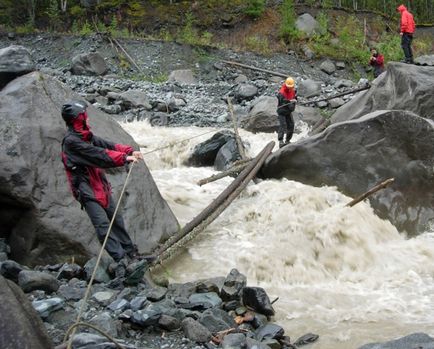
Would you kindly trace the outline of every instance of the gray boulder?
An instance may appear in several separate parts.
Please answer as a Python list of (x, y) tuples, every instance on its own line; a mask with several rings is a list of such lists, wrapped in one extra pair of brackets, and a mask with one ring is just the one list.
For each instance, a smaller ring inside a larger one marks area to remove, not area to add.
[(415, 60), (414, 60), (416, 64), (426, 66), (434, 66), (434, 55), (425, 55), (417, 57)]
[(0, 89), (2, 88), (10, 81), (21, 75), (23, 75), (32, 71), (35, 70), (35, 65), (33, 61), (30, 53), (24, 46), (13, 45), (8, 47), (0, 49)]
[(247, 118), (242, 121), (242, 127), (247, 130), (254, 133), (261, 132), (275, 132), (279, 126), (277, 114), (277, 108), (278, 102), (276, 97), (266, 96), (262, 96), (257, 99), (253, 107), (249, 113)]
[(317, 96), (321, 94), (321, 82), (312, 80), (313, 79), (305, 79), (298, 82), (297, 91), (298, 96), (303, 97), (310, 97)]
[(420, 116), (433, 119), (434, 117), (434, 98), (432, 98), (434, 89), (434, 67), (423, 67), (401, 63), (392, 62), (388, 64), (386, 73), (381, 75), (373, 81), (372, 86), (369, 90), (361, 92), (350, 101), (336, 111), (331, 118), (331, 122), (335, 123), (347, 120), (355, 119), (374, 111), (379, 110), (405, 110), (413, 112)]
[(213, 166), (217, 155), (221, 147), (222, 147), (229, 141), (235, 139), (235, 134), (231, 131), (222, 131), (216, 133), (209, 139), (195, 146), (193, 152), (186, 162), (188, 165), (197, 166)]
[(235, 92), (235, 96), (236, 100), (240, 102), (244, 100), (252, 100), (258, 93), (258, 88), (252, 84), (244, 83), (237, 86), (234, 92)]
[(320, 34), (321, 30), (319, 23), (316, 21), (314, 17), (307, 13), (304, 13), (297, 18), (295, 25), (298, 30), (306, 34), (306, 36), (311, 37), (316, 33)]
[(75, 56), (72, 60), (71, 70), (72, 74), (77, 75), (81, 75), (98, 76), (103, 75), (108, 72), (108, 67), (103, 57), (99, 53), (95, 52), (91, 52), (89, 53), (85, 53)]
[(331, 60), (327, 59), (321, 63), (319, 67), (321, 70), (330, 75), (334, 73), (336, 71), (336, 67), (334, 63)]
[(211, 338), (211, 332), (204, 326), (199, 322), (191, 318), (185, 318), (181, 323), (182, 328), (185, 336), (191, 340), (196, 342), (203, 343), (208, 342)]
[(47, 334), (44, 326), (40, 318), (21, 289), (11, 281), (7, 280), (0, 276), (0, 308), (0, 348), (5, 349), (27, 348), (38, 349), (47, 349), (54, 348)]
[[(80, 98), (67, 87), (51, 77), (36, 72), (14, 79), (0, 93), (0, 182), (1, 186), (0, 201), (6, 204), (0, 207), (0, 214), (4, 228), (1, 234), (10, 238), (11, 258), (25, 265), (37, 265), (54, 264), (74, 258), (80, 265), (99, 252), (101, 246), (88, 217), (70, 193), (65, 172), (60, 157), (61, 142), (66, 129), (59, 112), (62, 104), (69, 100)], [(129, 234), (143, 253), (148, 253), (178, 229), (177, 220), (159, 192), (146, 164), (142, 163), (137, 164), (131, 174), (127, 189), (121, 207)], [(129, 144), (139, 150), (138, 146), (134, 141), (117, 123), (107, 115), (90, 106), (88, 110), (91, 126), (94, 133), (120, 143)], [(109, 177), (116, 200), (126, 178), (126, 173), (124, 168), (110, 170)]]
[(18, 283), (24, 292), (28, 293), (34, 290), (42, 290), (48, 293), (56, 292), (60, 285), (59, 281), (53, 276), (47, 273), (35, 271), (28, 271), (24, 270), (19, 273), (18, 278)]
[(414, 333), (404, 337), (394, 340), (381, 343), (372, 343), (361, 346), (359, 349), (407, 349), (411, 348), (424, 349), (434, 349), (434, 338), (424, 333)]
[(171, 72), (168, 78), (169, 83), (170, 82), (175, 82), (183, 84), (194, 84), (198, 83), (192, 71), (188, 69), (183, 69), (185, 70), (176, 70)]
[(265, 178), (287, 178), (318, 186), (325, 185), (336, 186), (347, 195), (355, 197), (365, 192), (385, 179), (393, 177), (395, 181), (392, 186), (377, 193), (369, 199), (380, 217), (389, 219), (399, 230), (413, 234), (425, 230), (434, 215), (432, 204), (432, 193), (434, 189), (434, 160), (432, 155), (434, 151), (434, 123), (409, 112), (401, 111), (377, 111), (355, 120), (332, 125), (320, 134), (287, 146), (272, 154), (267, 160), (262, 169), (262, 173)]

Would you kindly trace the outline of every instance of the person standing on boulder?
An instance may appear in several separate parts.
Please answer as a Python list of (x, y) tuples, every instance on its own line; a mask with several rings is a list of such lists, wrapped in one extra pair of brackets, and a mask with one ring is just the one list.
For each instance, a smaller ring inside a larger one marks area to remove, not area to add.
[(413, 38), (413, 35), (415, 31), (415, 24), (413, 16), (402, 3), (397, 9), (401, 15), (400, 28), (401, 42), (401, 46), (404, 52), (405, 58), (404, 62), (412, 64), (414, 63), (413, 59), (413, 55), (411, 46)]
[[(98, 137), (91, 132), (88, 122), (87, 105), (85, 101), (70, 101), (62, 106), (61, 115), (68, 129), (62, 143), (62, 159), (72, 193), (86, 211), (95, 229), (98, 239), (102, 244), (106, 235), (115, 210), (115, 204), (111, 195), (111, 187), (104, 173), (103, 168), (110, 168), (123, 166), (130, 162), (136, 162), (143, 157), (140, 151), (135, 151), (130, 145), (116, 144)], [(117, 214), (105, 247), (110, 256), (117, 262), (121, 261), (126, 256), (132, 258), (137, 255), (137, 250), (125, 228), (122, 216)]]
[[(282, 85), (277, 95), (278, 100), (278, 104), (277, 111), (279, 122), (278, 134), (279, 148), (281, 148), (285, 145), (289, 143), (292, 137), (294, 130), (294, 121), (291, 113), (295, 110), (296, 101), (297, 97), (295, 86), (295, 82), (292, 77), (288, 77)], [(286, 133), (286, 137), (284, 141), (285, 132)]]
[(369, 63), (374, 69), (374, 78), (378, 77), (384, 70), (384, 56), (378, 52), (377, 48), (372, 48), (371, 51), (371, 55)]

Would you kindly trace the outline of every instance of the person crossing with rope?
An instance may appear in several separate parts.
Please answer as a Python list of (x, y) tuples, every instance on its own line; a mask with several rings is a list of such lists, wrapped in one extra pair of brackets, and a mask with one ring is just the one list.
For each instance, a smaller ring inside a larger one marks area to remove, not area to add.
[[(115, 270), (118, 278), (124, 277), (126, 267), (131, 260), (141, 257), (136, 247), (133, 243), (125, 227), (123, 219), (120, 214), (115, 215), (115, 203), (111, 194), (111, 186), (104, 173), (105, 168), (121, 167), (129, 163), (134, 163), (143, 159), (142, 153), (127, 145), (114, 143), (96, 136), (92, 132), (88, 123), (87, 104), (83, 101), (69, 101), (62, 106), (61, 115), (67, 126), (67, 130), (62, 142), (62, 160), (73, 196), (82, 206), (88, 215), (95, 229), (98, 239), (102, 243), (109, 232), (105, 247), (106, 251), (118, 264)], [(113, 223), (109, 233), (110, 223), (113, 218)], [(142, 258), (152, 258), (147, 255)]]
[[(292, 137), (294, 130), (294, 122), (293, 118), (292, 113), (295, 109), (297, 97), (295, 86), (295, 82), (292, 77), (288, 77), (282, 85), (277, 95), (278, 101), (277, 113), (279, 122), (278, 135), (279, 148), (281, 148), (289, 143)], [(283, 138), (286, 133), (286, 139)]]

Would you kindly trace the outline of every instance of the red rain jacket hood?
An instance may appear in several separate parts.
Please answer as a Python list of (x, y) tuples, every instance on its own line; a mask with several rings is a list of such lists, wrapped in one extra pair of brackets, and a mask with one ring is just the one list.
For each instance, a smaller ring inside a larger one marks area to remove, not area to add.
[(413, 34), (415, 30), (415, 24), (413, 16), (407, 9), (405, 5), (400, 5), (397, 9), (401, 14), (401, 28), (400, 26), (401, 33), (408, 33)]

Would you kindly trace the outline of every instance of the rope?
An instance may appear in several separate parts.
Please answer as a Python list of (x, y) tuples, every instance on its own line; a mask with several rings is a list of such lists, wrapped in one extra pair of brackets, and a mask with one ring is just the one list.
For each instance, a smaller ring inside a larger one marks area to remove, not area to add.
[[(173, 146), (177, 144), (182, 143), (189, 140), (205, 135), (213, 132), (217, 132), (220, 130), (212, 130), (201, 134), (188, 138), (176, 142), (170, 143), (168, 145), (158, 148), (156, 148), (150, 151), (142, 153), (142, 155), (146, 155), (157, 151), (172, 147)], [(139, 144), (140, 147), (144, 147), (146, 146), (142, 145)]]
[(70, 339), (68, 343), (67, 349), (72, 349), (72, 340), (75, 333), (75, 328), (80, 321), (84, 310), (85, 305), (89, 296), (91, 287), (95, 278), (96, 272), (102, 257), (103, 252), (110, 233), (117, 213), (120, 205), (121, 200), (125, 191), (127, 183), (133, 168), (135, 162), (132, 162), (121, 192), (120, 196), (117, 203), (114, 213), (109, 226), (104, 240), (101, 247), (97, 260), (95, 267), (90, 280), (84, 297), (80, 307), (79, 313), (77, 319), (75, 323), (68, 331), (65, 337), (65, 342), (66, 340), (71, 328), (74, 327)]
[(77, 322), (69, 328), (66, 334), (65, 339), (68, 337), (69, 333), (77, 327), (80, 326), (89, 327), (96, 331), (107, 338), (108, 339), (115, 344), (117, 348), (121, 349), (125, 349), (125, 347), (120, 344), (111, 336), (94, 325), (83, 322)]

